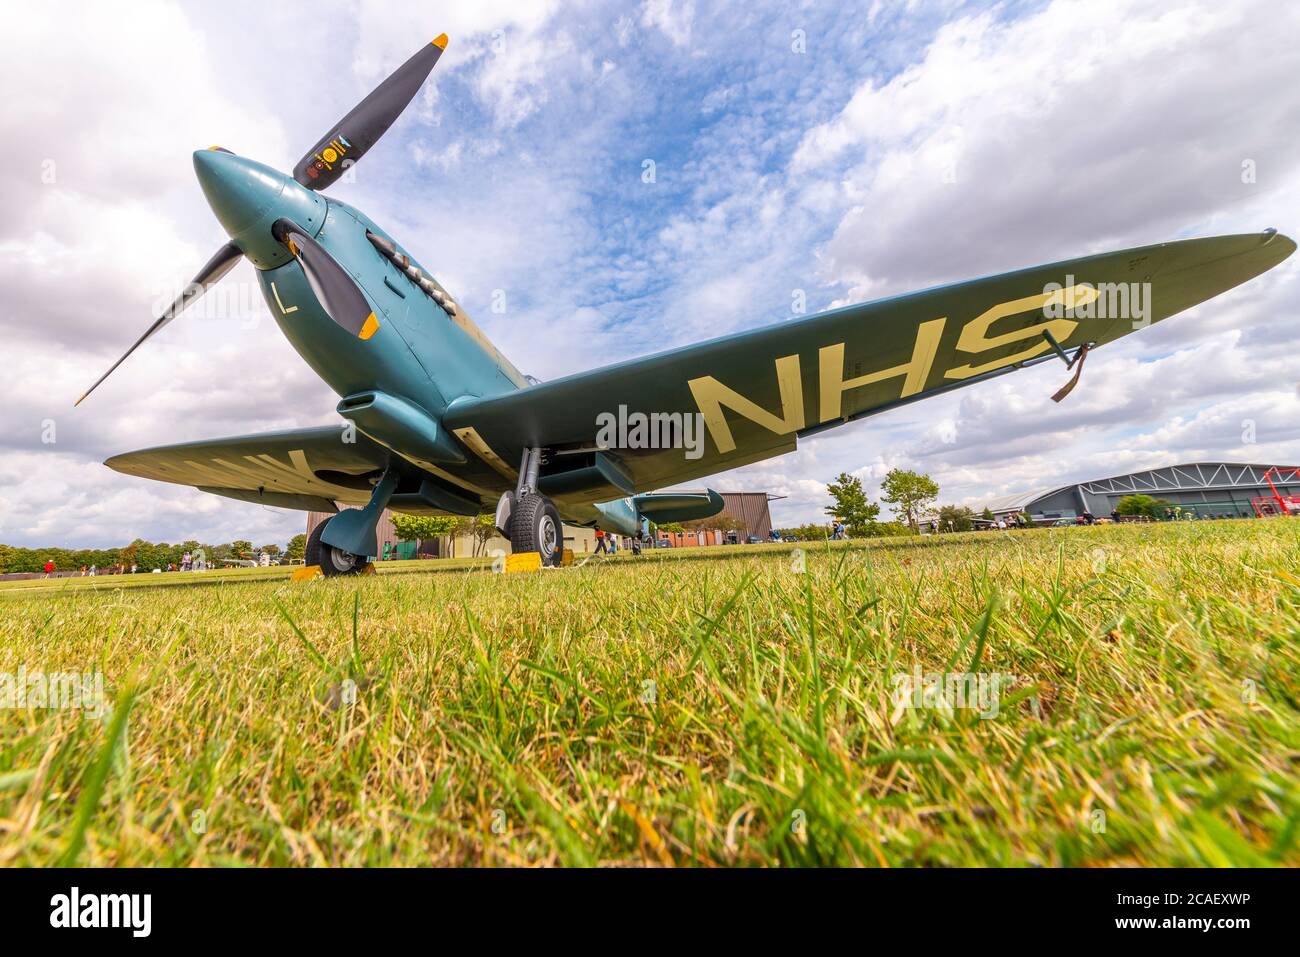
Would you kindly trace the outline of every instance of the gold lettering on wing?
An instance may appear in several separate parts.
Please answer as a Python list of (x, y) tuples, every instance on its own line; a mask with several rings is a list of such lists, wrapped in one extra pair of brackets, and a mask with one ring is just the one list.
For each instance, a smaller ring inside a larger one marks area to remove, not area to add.
[(773, 414), (711, 376), (702, 377), (690, 380), (688, 384), (698, 408), (703, 416), (719, 452), (724, 454), (735, 450), (736, 444), (722, 409), (723, 405), (749, 420), (777, 434), (786, 434), (800, 430), (805, 424), (800, 360), (798, 354), (775, 359), (775, 366), (781, 402), (781, 415)]

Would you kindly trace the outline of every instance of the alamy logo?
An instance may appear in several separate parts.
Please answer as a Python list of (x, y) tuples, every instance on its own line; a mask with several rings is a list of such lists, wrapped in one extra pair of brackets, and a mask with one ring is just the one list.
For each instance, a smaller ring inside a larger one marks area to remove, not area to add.
[(617, 414), (610, 412), (599, 413), (596, 418), (597, 433), (596, 444), (600, 449), (685, 449), (685, 459), (693, 460), (701, 458), (704, 451), (705, 420), (703, 413), (628, 412), (627, 405), (619, 405)]
[(81, 894), (78, 887), (73, 886), (69, 894), (57, 894), (51, 898), (50, 926), (56, 928), (129, 928), (136, 938), (148, 937), (151, 932), (151, 894)]
[(102, 716), (106, 708), (103, 672), (67, 673), (62, 672), (46, 673), (37, 671), (29, 672), (24, 665), (19, 667), (16, 673), (0, 672), (0, 709), (19, 708), (62, 709), (85, 710), (93, 716)]
[[(1068, 274), (1064, 288), (1058, 283), (1049, 283), (1044, 288), (1044, 292), (1054, 294), (1043, 307), (1043, 313), (1049, 319), (1065, 318), (1067, 311), (1073, 319), (1116, 319), (1129, 320), (1135, 330), (1147, 327), (1151, 321), (1152, 286), (1150, 282), (1077, 284), (1074, 276)], [(1063, 289), (1092, 290), (1094, 295), (1078, 295), (1073, 303), (1069, 303), (1059, 294)]]
[(901, 716), (903, 711), (912, 709), (975, 710), (982, 719), (996, 718), (1000, 710), (1000, 692), (1016, 683), (1018, 677), (1013, 674), (961, 672), (957, 673), (923, 672), (918, 663), (911, 673), (901, 672), (891, 676), (894, 689), (895, 721)]

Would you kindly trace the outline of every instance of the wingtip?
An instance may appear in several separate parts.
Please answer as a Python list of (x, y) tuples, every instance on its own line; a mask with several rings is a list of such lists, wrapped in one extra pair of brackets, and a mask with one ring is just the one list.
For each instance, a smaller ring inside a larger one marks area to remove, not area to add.
[(441, 50), (445, 50), (448, 42), (448, 34), (442, 33), (432, 41), (432, 44)]

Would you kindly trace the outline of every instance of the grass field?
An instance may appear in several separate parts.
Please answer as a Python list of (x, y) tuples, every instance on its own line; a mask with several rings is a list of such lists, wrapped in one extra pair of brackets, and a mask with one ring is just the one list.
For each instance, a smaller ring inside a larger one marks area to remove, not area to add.
[[(415, 865), (436, 864), (793, 865), (1271, 865), (1300, 863), (1300, 522), (1272, 520), (1069, 529), (811, 546), (804, 557), (778, 546), (686, 550), (517, 576), (470, 568), (298, 584), (237, 574), (211, 587), (112, 587), (112, 578), (64, 589), (0, 588), (0, 673), (102, 671), (108, 704), (103, 714), (27, 706), (0, 711), (0, 865)], [(1015, 675), (982, 710), (902, 698), (896, 675)]]

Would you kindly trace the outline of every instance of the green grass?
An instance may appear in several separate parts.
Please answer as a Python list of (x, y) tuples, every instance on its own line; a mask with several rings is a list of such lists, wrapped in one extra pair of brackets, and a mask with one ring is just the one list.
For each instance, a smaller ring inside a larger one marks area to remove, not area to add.
[[(295, 569), (291, 566), (249, 567), (220, 568), (188, 573), (174, 572), (154, 574), (78, 576), (63, 578), (37, 578), (0, 582), (0, 599), (35, 593), (49, 594), (85, 590), (111, 593), (121, 589), (191, 587), (201, 585), (262, 581), (288, 581)], [(491, 564), (491, 558), (476, 557), (439, 560), (412, 560), (377, 564), (380, 574), (399, 574), (436, 571), (443, 572), (485, 567)]]
[[(0, 672), (102, 670), (110, 700), (102, 715), (30, 707), (0, 711), (0, 865), (420, 865), (429, 864), (810, 865), (1267, 865), (1300, 863), (1300, 523), (1270, 520), (1068, 529), (810, 547), (803, 572), (787, 547), (680, 550), (517, 576), (465, 569), (296, 584), (239, 572), (209, 587), (116, 587), (113, 579), (42, 591), (13, 590), (0, 605)], [(971, 710), (896, 707), (893, 675), (922, 672), (997, 672), (1019, 676), (988, 720)]]

